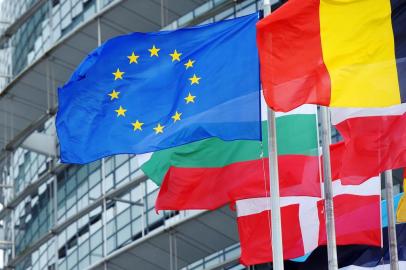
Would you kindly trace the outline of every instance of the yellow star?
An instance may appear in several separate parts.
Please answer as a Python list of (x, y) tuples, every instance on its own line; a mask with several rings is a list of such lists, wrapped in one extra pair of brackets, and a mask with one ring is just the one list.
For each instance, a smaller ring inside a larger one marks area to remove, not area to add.
[(119, 97), (120, 92), (118, 92), (114, 90), (109, 94), (108, 94), (111, 98), (111, 100), (116, 99), (120, 98)]
[(129, 56), (126, 57), (128, 58), (130, 62), (129, 61), (130, 65), (132, 63), (136, 63), (137, 65), (139, 56), (134, 54), (134, 52), (131, 52), (133, 53)]
[(143, 122), (139, 122), (137, 119), (136, 122), (132, 123), (133, 129), (134, 131), (138, 130), (142, 131), (142, 125), (144, 125), (144, 124)]
[(115, 110), (117, 113), (117, 117), (121, 116), (125, 116), (125, 112), (128, 110), (125, 109), (121, 107), (123, 106), (120, 106), (119, 109)]
[(187, 63), (184, 64), (186, 68), (187, 69), (193, 67), (193, 65), (195, 61), (196, 60), (193, 60), (189, 59)]
[(172, 62), (176, 61), (174, 60), (180, 61), (180, 57), (182, 54), (183, 53), (178, 53), (176, 49), (175, 49), (173, 53), (169, 55), (172, 57)]
[(171, 118), (173, 119), (174, 123), (177, 121), (181, 120), (181, 117), (182, 113), (179, 113), (177, 110), (176, 112)]
[(160, 49), (155, 47), (155, 45), (152, 45), (154, 46), (150, 49), (147, 49), (151, 52), (150, 53), (151, 58), (153, 56), (157, 56), (158, 58), (158, 53), (160, 50)]
[(154, 129), (156, 134), (163, 133), (164, 126), (161, 126), (159, 122), (158, 125), (154, 128), (152, 129)]
[(188, 96), (184, 98), (186, 100), (186, 104), (190, 103), (190, 102), (194, 103), (194, 100), (196, 96), (191, 95), (190, 91), (188, 95)]
[(199, 80), (202, 78), (196, 76), (196, 74), (194, 74), (193, 77), (189, 78), (190, 82), (191, 80), (191, 85), (195, 84), (199, 84)]
[(122, 77), (125, 72), (121, 72), (118, 67), (117, 70), (118, 71), (111, 73), (115, 76), (114, 80), (121, 79), (123, 79), (123, 77)]

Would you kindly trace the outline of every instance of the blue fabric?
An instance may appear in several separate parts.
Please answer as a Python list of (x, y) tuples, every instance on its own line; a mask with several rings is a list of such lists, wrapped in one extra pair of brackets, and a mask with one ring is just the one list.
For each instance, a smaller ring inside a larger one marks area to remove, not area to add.
[[(386, 227), (388, 226), (387, 209), (387, 204), (386, 200), (385, 200), (381, 202), (381, 210), (382, 216), (381, 214), (382, 222), (382, 227)], [(403, 193), (401, 193), (394, 196), (394, 204), (395, 216), (396, 214), (397, 208), (400, 200), (403, 195)]]
[[(61, 161), (67, 163), (86, 163), (109, 155), (125, 153), (137, 154), (156, 151), (212, 137), (217, 137), (225, 141), (238, 140), (261, 140), (259, 63), (256, 45), (256, 32), (255, 25), (258, 19), (258, 13), (235, 19), (207, 25), (173, 31), (166, 31), (151, 33), (135, 33), (111, 39), (95, 50), (83, 61), (66, 84), (59, 89), (59, 110), (57, 115), (56, 124), (61, 150)], [(160, 49), (157, 56), (151, 56), (150, 50), (154, 46)], [(139, 58), (131, 64), (128, 57), (133, 53)], [(163, 133), (156, 133), (157, 124), (164, 126)], [(195, 97), (192, 102), (186, 103), (185, 98), (190, 94)], [(133, 125), (137, 120), (142, 124), (141, 129), (135, 129)], [(180, 54), (179, 61), (171, 56), (175, 50)], [(180, 120), (174, 122), (173, 116), (177, 113), (181, 113)], [(116, 111), (121, 107), (127, 111), (120, 116)], [(113, 74), (118, 69), (123, 73), (122, 78)], [(108, 95), (114, 90), (119, 93), (117, 98)], [(195, 74), (199, 82), (194, 84), (190, 80)], [(189, 59), (195, 62), (189, 67), (185, 66)]]

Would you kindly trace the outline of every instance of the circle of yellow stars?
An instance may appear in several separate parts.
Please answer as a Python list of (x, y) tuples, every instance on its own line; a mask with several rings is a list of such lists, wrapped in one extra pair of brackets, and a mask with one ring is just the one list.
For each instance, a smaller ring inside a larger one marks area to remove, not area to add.
[[(148, 50), (151, 58), (159, 58), (160, 54), (159, 53), (161, 49), (154, 44)], [(132, 122), (133, 131), (138, 132), (143, 131), (144, 122), (138, 119), (135, 119), (135, 122)], [(175, 50), (169, 54), (172, 62), (181, 62), (182, 53)], [(137, 64), (140, 57), (136, 52), (132, 51), (130, 55), (127, 56), (129, 64)], [(125, 72), (117, 68), (115, 72), (111, 73), (114, 75), (114, 80), (123, 80)], [(188, 78), (190, 82), (190, 86), (197, 85), (200, 83), (201, 77), (200, 77), (194, 73), (192, 77)], [(107, 93), (111, 101), (115, 100), (119, 100), (120, 96), (120, 92), (113, 89), (111, 93)], [(126, 117), (127, 110), (120, 105), (118, 109), (115, 110), (117, 117)], [(189, 92), (188, 91), (188, 95), (184, 98), (186, 104), (195, 103), (196, 96)], [(165, 126), (158, 123), (153, 129), (156, 135), (164, 133)], [(196, 60), (189, 59), (183, 64), (186, 70), (193, 68)], [(182, 113), (177, 111), (171, 117), (174, 123), (182, 120)]]

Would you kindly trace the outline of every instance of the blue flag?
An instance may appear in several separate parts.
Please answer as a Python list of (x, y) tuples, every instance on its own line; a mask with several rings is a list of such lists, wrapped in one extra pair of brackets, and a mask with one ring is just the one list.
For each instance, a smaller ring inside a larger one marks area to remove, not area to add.
[(212, 137), (217, 137), (225, 141), (236, 140), (261, 140), (259, 63), (256, 45), (256, 32), (255, 25), (258, 19), (258, 13), (248, 16), (206, 25), (172, 31), (166, 31), (151, 33), (134, 33), (111, 39), (93, 51), (80, 65), (66, 84), (58, 90), (59, 107), (56, 124), (60, 145), (62, 162), (71, 163), (86, 163), (109, 155), (128, 153), (137, 154), (156, 151)]

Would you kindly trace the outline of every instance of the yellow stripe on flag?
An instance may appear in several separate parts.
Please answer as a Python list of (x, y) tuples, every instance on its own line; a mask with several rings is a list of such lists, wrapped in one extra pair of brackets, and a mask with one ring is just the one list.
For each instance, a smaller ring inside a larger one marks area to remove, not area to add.
[(391, 19), (391, 7), (390, 0), (320, 0), (320, 29), (323, 57), (331, 78), (331, 99), (330, 106), (341, 107), (377, 107), (388, 106), (400, 103), (400, 96), (395, 56), (394, 38)]
[[(406, 222), (406, 195), (403, 195), (403, 196), (400, 201), (397, 210), (397, 221), (400, 222)], [(404, 192), (406, 192), (406, 179), (404, 179)]]

